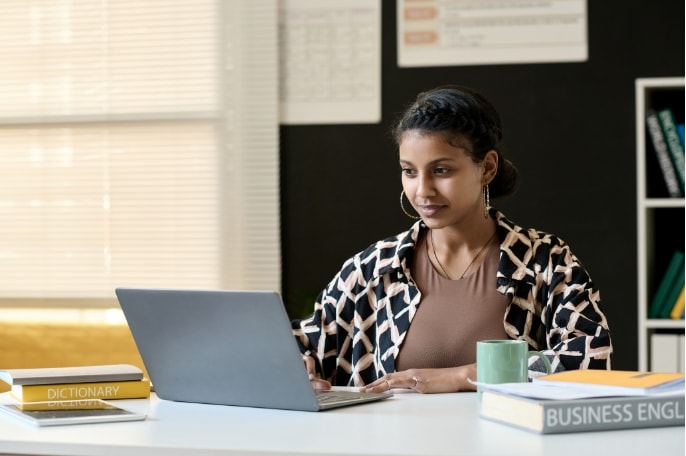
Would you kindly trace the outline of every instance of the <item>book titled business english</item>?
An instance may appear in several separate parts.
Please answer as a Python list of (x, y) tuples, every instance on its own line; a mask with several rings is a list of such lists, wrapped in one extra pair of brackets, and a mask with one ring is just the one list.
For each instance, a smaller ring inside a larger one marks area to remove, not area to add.
[(480, 410), (480, 417), (541, 434), (550, 434), (677, 426), (684, 426), (684, 394), (580, 398), (568, 400), (538, 399), (486, 390), (482, 395)]

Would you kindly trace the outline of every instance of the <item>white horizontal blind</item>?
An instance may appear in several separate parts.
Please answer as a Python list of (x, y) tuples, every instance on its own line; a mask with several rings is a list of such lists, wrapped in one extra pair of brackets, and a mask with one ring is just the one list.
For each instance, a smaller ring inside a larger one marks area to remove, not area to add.
[(0, 18), (0, 56), (2, 60), (0, 117), (13, 119), (25, 117), (44, 119), (55, 115), (84, 116), (88, 119), (98, 115), (117, 118), (121, 116), (174, 117), (181, 113), (194, 114), (217, 109), (216, 83), (217, 30), (215, 0), (116, 0), (104, 1), (82, 0), (3, 0)]
[(224, 157), (222, 181), (224, 186), (223, 195), (224, 236), (223, 255), (226, 286), (232, 288), (264, 289), (281, 291), (281, 265), (279, 195), (279, 149), (278, 134), (279, 118), (278, 73), (278, 9), (276, 0), (234, 0), (225, 3), (223, 20), (225, 37), (223, 100), (229, 114), (223, 125), (224, 148), (229, 151)]
[[(280, 282), (278, 207), (278, 174), (259, 177), (268, 197), (260, 196), (259, 204), (250, 202), (254, 179), (236, 180), (227, 188), (227, 171), (245, 176), (244, 161), (256, 158), (278, 168), (278, 120), (262, 128), (266, 139), (261, 139), (257, 157), (249, 141), (233, 136), (241, 100), (228, 98), (225, 88), (230, 78), (224, 66), (236, 48), (223, 40), (230, 39), (221, 17), (249, 13), (248, 1), (187, 0), (105, 1), (81, 0), (4, 0), (0, 22), (0, 101), (0, 298), (110, 298), (116, 286), (153, 286), (217, 288), (255, 286), (233, 275), (228, 265), (237, 265), (237, 271), (258, 270), (269, 273), (259, 277), (264, 288), (278, 289)], [(251, 266), (254, 257), (234, 251), (228, 260), (230, 238), (260, 231), (242, 241), (269, 246), (267, 258), (256, 258), (270, 267)], [(231, 71), (241, 73), (233, 80), (251, 80), (249, 65)], [(243, 208), (261, 208), (262, 218), (243, 217)], [(268, 97), (260, 103), (266, 113), (279, 108)], [(264, 13), (258, 20), (275, 28), (276, 18)], [(275, 39), (264, 60), (276, 60)], [(276, 9), (272, 2), (260, 2), (263, 10)], [(251, 120), (259, 125), (273, 121), (268, 117)], [(225, 191), (232, 190), (232, 199), (227, 199)]]

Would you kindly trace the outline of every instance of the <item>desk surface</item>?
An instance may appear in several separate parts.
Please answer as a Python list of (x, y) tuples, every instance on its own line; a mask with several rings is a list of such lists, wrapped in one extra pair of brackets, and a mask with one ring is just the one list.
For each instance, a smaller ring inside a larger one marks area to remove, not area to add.
[[(322, 412), (300, 412), (169, 402), (152, 396), (150, 400), (121, 400), (116, 403), (148, 414), (147, 421), (60, 426), (49, 428), (37, 428), (0, 414), (0, 454), (83, 455), (217, 455), (250, 454), (254, 456), (271, 455), (424, 455), (576, 455), (589, 449), (595, 454), (634, 454), (685, 455), (685, 427), (677, 427), (549, 435), (540, 435), (478, 418), (476, 393), (426, 395), (402, 392), (385, 401)], [(0, 394), (0, 400), (8, 401), (7, 394)]]

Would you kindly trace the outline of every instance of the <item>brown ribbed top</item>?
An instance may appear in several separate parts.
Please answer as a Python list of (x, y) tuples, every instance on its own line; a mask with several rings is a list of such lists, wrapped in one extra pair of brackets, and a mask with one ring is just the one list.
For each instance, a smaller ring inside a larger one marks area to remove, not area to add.
[(449, 280), (436, 271), (429, 259), (425, 235), (418, 242), (411, 270), (414, 278), (422, 294), (422, 300), (412, 321), (396, 361), (396, 371), (412, 368), (436, 368), (455, 367), (476, 362), (476, 341), (487, 339), (507, 339), (503, 323), (504, 312), (511, 299), (496, 292), (496, 277), (499, 253), (499, 242), (491, 242), (478, 269), (461, 279)]

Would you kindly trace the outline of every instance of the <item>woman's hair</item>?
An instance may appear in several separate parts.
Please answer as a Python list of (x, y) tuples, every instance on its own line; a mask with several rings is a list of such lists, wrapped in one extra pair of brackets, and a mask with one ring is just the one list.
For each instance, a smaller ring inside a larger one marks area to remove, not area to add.
[(456, 146), (460, 145), (460, 139), (468, 139), (472, 147), (467, 152), (475, 163), (480, 163), (491, 149), (498, 153), (499, 162), (496, 175), (489, 184), (490, 197), (506, 196), (514, 193), (518, 182), (518, 171), (514, 165), (503, 157), (501, 152), (502, 130), (500, 117), (493, 105), (484, 97), (472, 89), (455, 85), (445, 85), (419, 94), (415, 102), (408, 107), (396, 123), (392, 132), (395, 142), (399, 146), (406, 131), (415, 130), (426, 133), (439, 133), (444, 135), (449, 144)]

